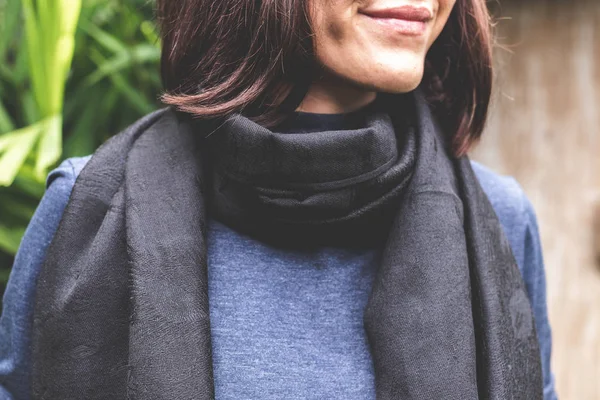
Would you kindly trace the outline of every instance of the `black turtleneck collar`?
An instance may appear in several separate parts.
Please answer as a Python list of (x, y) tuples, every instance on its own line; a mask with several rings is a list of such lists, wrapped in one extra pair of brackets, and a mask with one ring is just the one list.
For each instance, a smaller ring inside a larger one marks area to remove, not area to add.
[(374, 101), (352, 112), (331, 114), (304, 112), (298, 111), (294, 112), (280, 124), (271, 129), (273, 132), (284, 133), (310, 133), (322, 131), (336, 131), (357, 129), (364, 126), (367, 122), (367, 117), (377, 109), (379, 103), (376, 98)]

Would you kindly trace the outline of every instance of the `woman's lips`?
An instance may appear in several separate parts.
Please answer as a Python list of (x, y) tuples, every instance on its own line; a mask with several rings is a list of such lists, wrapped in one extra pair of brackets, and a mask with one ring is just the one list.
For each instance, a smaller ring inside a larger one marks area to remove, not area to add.
[(375, 22), (386, 28), (401, 34), (411, 36), (419, 36), (425, 33), (428, 21), (432, 19), (432, 15), (431, 11), (423, 7), (404, 6), (394, 8), (375, 10), (361, 10), (360, 13), (368, 17)]

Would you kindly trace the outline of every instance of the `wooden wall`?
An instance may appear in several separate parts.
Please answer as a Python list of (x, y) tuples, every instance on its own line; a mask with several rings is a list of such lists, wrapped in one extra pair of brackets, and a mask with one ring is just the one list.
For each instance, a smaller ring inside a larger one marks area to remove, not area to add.
[(600, 267), (595, 264), (592, 246), (592, 210), (595, 197), (600, 194), (600, 0), (582, 1), (515, 0), (510, 2), (504, 1), (494, 15), (502, 17), (497, 27), (500, 44), (510, 47), (512, 53), (500, 49), (496, 50), (497, 82), (492, 113), (482, 142), (472, 156), (499, 172), (512, 175), (521, 183), (536, 209), (541, 231), (547, 270), (550, 315), (554, 341), (553, 365), (560, 400), (600, 400)]

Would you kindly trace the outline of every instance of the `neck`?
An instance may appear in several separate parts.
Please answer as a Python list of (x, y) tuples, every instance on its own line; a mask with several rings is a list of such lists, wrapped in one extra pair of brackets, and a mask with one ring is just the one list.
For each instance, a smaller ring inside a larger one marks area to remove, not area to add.
[(357, 87), (345, 82), (338, 78), (329, 76), (320, 78), (312, 83), (306, 95), (299, 106), (296, 111), (325, 114), (334, 114), (351, 112), (360, 109), (373, 101), (376, 97), (376, 92)]

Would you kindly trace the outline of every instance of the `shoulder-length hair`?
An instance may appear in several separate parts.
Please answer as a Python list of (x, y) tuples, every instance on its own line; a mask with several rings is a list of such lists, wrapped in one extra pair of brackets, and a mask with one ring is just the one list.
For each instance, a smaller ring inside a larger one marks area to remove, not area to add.
[[(157, 15), (163, 41), (162, 76), (165, 92), (161, 100), (183, 112), (202, 118), (220, 117), (235, 112), (243, 112), (262, 125), (269, 126), (276, 124), (299, 104), (308, 87), (314, 52), (307, 0), (157, 0)], [(491, 24), (485, 0), (459, 0), (456, 4), (445, 27), (426, 57), (425, 74), (420, 86), (425, 92), (436, 117), (451, 140), (456, 155), (463, 155), (481, 135), (485, 124), (492, 87)]]

